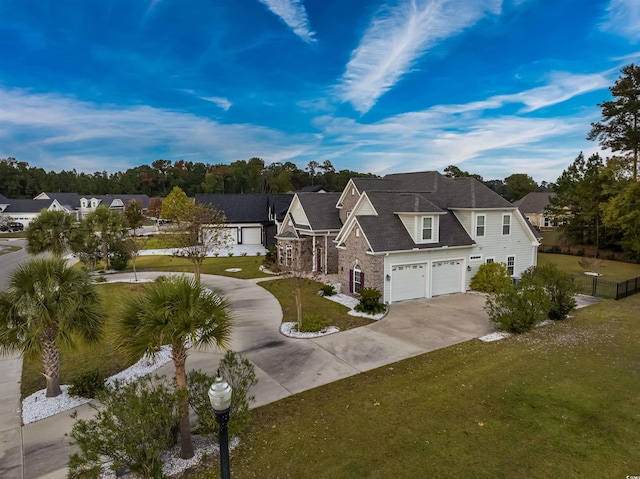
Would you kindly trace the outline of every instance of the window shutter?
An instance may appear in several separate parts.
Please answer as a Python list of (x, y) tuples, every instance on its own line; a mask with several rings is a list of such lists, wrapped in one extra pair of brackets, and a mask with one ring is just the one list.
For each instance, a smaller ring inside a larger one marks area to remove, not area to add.
[(349, 292), (352, 293), (353, 293), (353, 269), (350, 269), (349, 272)]
[(361, 271), (360, 276), (361, 289), (365, 287), (365, 280), (364, 273), (365, 272)]

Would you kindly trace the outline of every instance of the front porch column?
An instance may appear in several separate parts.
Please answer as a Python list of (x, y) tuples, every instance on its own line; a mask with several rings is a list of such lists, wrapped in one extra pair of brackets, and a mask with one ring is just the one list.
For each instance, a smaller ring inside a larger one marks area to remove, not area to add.
[(316, 272), (317, 270), (317, 259), (316, 242), (316, 238), (314, 235), (312, 238), (312, 272)]

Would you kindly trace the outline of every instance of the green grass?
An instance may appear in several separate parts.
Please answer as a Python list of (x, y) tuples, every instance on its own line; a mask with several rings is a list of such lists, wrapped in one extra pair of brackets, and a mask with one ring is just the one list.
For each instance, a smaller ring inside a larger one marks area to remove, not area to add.
[(26, 238), (26, 231), (22, 231), (24, 232), (4, 232), (0, 233), (0, 239), (5, 238)]
[[(602, 275), (602, 279), (618, 282), (638, 277), (640, 277), (640, 265), (638, 264), (607, 260), (601, 260), (601, 266), (598, 272)], [(549, 263), (555, 264), (563, 271), (570, 274), (583, 274), (586, 270), (580, 266), (579, 261), (584, 258), (577, 256), (564, 255), (558, 254), (538, 253), (538, 264), (542, 265)]]
[(305, 317), (309, 320), (312, 329), (318, 329), (317, 325), (322, 323), (325, 327), (332, 325), (344, 330), (350, 329), (372, 323), (370, 319), (348, 315), (349, 308), (317, 295), (322, 283), (306, 279), (288, 278), (258, 283), (270, 292), (280, 301), (283, 312), (283, 322), (297, 322), (297, 316), (294, 292), (296, 281), (300, 281), (301, 290), (303, 321), (303, 328), (305, 331)]
[[(67, 384), (76, 375), (95, 369), (100, 369), (107, 377), (128, 368), (134, 361), (126, 361), (118, 351), (111, 345), (110, 336), (114, 329), (114, 325), (118, 318), (119, 309), (113, 306), (121, 304), (123, 296), (145, 286), (142, 284), (116, 283), (96, 285), (101, 296), (103, 306), (108, 315), (105, 327), (105, 337), (100, 343), (88, 346), (82, 346), (76, 351), (61, 350), (60, 384)], [(42, 373), (42, 361), (38, 359), (25, 359), (23, 365), (21, 391), (23, 398), (47, 386)]]
[[(578, 311), (574, 318), (490, 344), (474, 340), (397, 363), (301, 393), (255, 410), (251, 429), (231, 458), (234, 479), (261, 477), (278, 478), (465, 478), (592, 479), (625, 477), (640, 472), (640, 365), (640, 325), (637, 312), (640, 307), (640, 294), (617, 302), (609, 301)], [(215, 458), (208, 469), (189, 475), (199, 479), (219, 477)]]
[(165, 234), (159, 234), (152, 236), (136, 237), (135, 241), (140, 249), (165, 249), (178, 247), (180, 243), (180, 239), (179, 235), (167, 233)]
[[(267, 277), (272, 276), (259, 270), (259, 268), (262, 264), (264, 256), (250, 256), (241, 256), (210, 258), (206, 258), (202, 264), (201, 273), (234, 277), (244, 279)], [(170, 256), (139, 256), (136, 261), (136, 271), (162, 271), (185, 272), (193, 272), (193, 267), (191, 262), (183, 258), (177, 258)], [(229, 272), (225, 270), (234, 268), (241, 268), (240, 272)], [(127, 270), (133, 270), (130, 261)]]
[(22, 248), (18, 246), (5, 246), (0, 249), (0, 255), (2, 255), (17, 251), (21, 250)]

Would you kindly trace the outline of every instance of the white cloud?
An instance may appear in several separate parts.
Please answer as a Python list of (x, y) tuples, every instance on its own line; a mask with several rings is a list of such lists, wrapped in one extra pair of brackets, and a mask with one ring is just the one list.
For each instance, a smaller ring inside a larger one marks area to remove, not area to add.
[(338, 94), (342, 101), (351, 103), (358, 112), (365, 113), (375, 104), (379, 97), (392, 88), (405, 74), (409, 72), (418, 58), (440, 42), (459, 33), (475, 24), (489, 13), (498, 14), (501, 10), (502, 0), (402, 0), (400, 4), (380, 10), (364, 34), (358, 47), (353, 51), (345, 71), (337, 87)]
[(232, 104), (228, 99), (220, 97), (200, 97), (202, 100), (207, 101), (213, 103), (223, 110), (228, 111)]
[(640, 2), (637, 0), (611, 0), (606, 8), (606, 13), (600, 26), (601, 29), (626, 38), (633, 42), (640, 40)]
[(32, 94), (24, 90), (0, 89), (0, 157), (10, 156), (50, 169), (58, 170), (75, 168), (80, 171), (123, 170), (137, 164), (148, 164), (160, 157), (195, 161), (227, 163), (260, 155), (266, 161), (288, 161), (306, 153), (317, 145), (318, 139), (312, 134), (289, 135), (274, 129), (247, 124), (224, 124), (191, 114), (144, 106), (125, 106), (99, 105), (53, 94)]
[(262, 3), (273, 13), (282, 19), (286, 25), (292, 29), (295, 34), (308, 43), (316, 41), (314, 37), (315, 33), (311, 28), (308, 18), (306, 10), (301, 0), (258, 0)]

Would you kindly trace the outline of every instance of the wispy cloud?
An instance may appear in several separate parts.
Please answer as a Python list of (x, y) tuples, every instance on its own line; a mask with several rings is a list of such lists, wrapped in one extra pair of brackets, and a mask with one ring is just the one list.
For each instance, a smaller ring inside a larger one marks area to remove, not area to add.
[(311, 28), (306, 10), (301, 0), (258, 0), (262, 3), (273, 13), (282, 19), (286, 25), (292, 29), (294, 33), (307, 43), (315, 42), (315, 33)]
[(375, 104), (379, 97), (392, 88), (413, 66), (416, 60), (440, 42), (463, 31), (476, 23), (488, 14), (498, 14), (501, 10), (502, 0), (404, 0), (392, 7), (386, 7), (379, 11), (364, 34), (358, 47), (353, 51), (345, 71), (337, 87), (338, 94), (342, 101), (351, 103), (358, 112), (365, 113)]
[(640, 40), (640, 2), (637, 0), (611, 0), (606, 8), (606, 13), (600, 26), (602, 30), (624, 37), (633, 42)]
[(110, 105), (99, 105), (53, 94), (35, 94), (19, 89), (0, 89), (0, 158), (10, 156), (54, 170), (76, 168), (80, 171), (123, 170), (134, 164), (149, 163), (160, 157), (195, 161), (228, 163), (258, 155), (268, 161), (288, 161), (306, 153), (317, 145), (318, 139), (312, 134), (286, 134), (278, 130), (249, 124), (225, 124), (191, 114), (145, 106), (121, 107)]
[(221, 97), (200, 97), (202, 100), (207, 101), (213, 103), (223, 110), (228, 111), (232, 104), (228, 99)]

